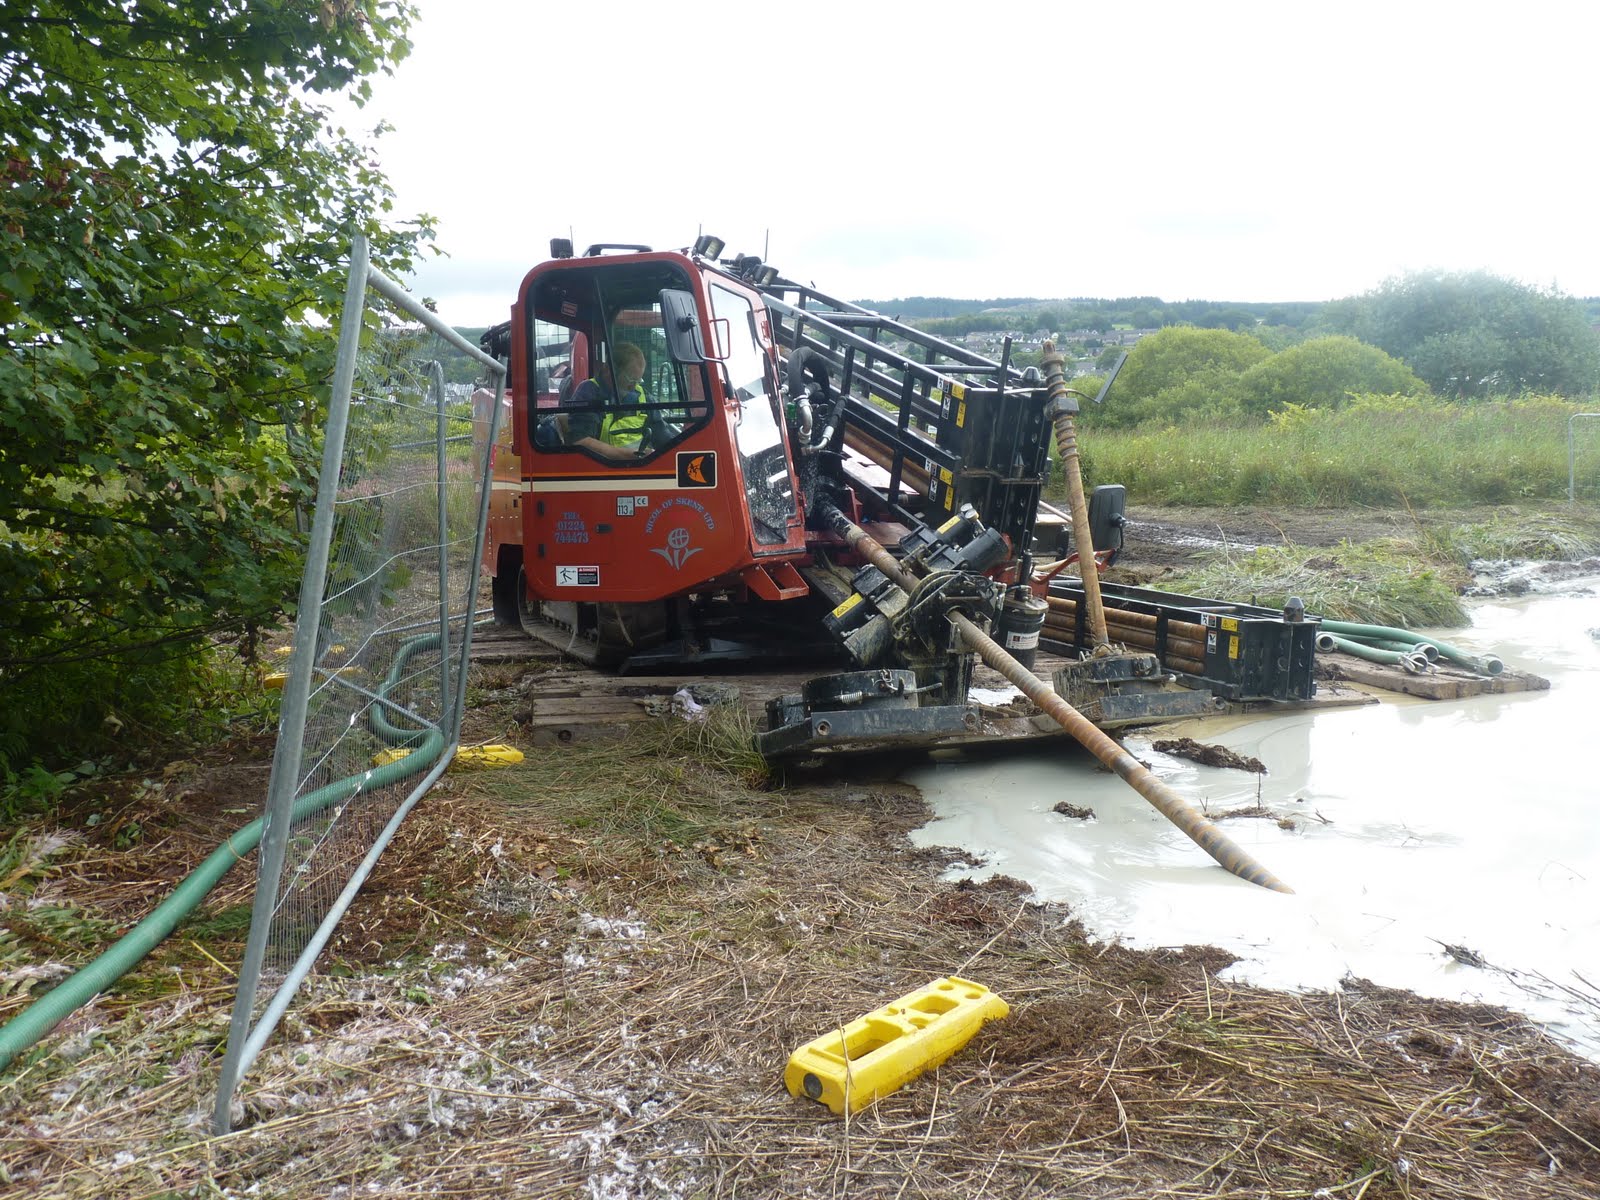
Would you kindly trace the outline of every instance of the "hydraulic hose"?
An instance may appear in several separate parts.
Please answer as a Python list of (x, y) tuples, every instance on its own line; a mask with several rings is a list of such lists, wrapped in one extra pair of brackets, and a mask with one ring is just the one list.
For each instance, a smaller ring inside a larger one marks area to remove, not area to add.
[[(982, 660), (1026, 694), (1035, 704), (1228, 871), (1254, 884), (1286, 894), (1294, 892), (1127, 752), (1021, 664), (967, 616), (952, 610), (947, 617)], [(910, 594), (918, 582), (892, 555), (835, 507), (828, 506), (821, 512), (833, 530), (898, 586)]]
[(1504, 663), (1494, 655), (1474, 656), (1439, 639), (1424, 636), (1399, 628), (1322, 619), (1320, 629), (1343, 637), (1370, 638), (1408, 642), (1414, 644), (1424, 641), (1434, 646), (1445, 659), (1484, 675), (1495, 676), (1503, 673)]
[[(55, 1025), (110, 986), (140, 962), (194, 910), (226, 873), (259, 845), (265, 824), (264, 815), (234, 833), (204, 860), (161, 904), (111, 947), (0, 1027), (0, 1071), (49, 1033)], [(323, 786), (294, 802), (290, 822), (299, 822), (363, 792), (383, 788), (423, 772), (437, 763), (445, 747), (443, 732), (437, 729), (406, 730), (393, 725), (381, 711), (383, 705), (375, 701), (369, 708), (369, 724), (375, 735), (390, 745), (411, 745), (412, 752), (403, 758)], [(378, 695), (385, 696), (399, 681), (402, 665), (415, 653), (439, 646), (438, 634), (408, 640), (399, 649)]]

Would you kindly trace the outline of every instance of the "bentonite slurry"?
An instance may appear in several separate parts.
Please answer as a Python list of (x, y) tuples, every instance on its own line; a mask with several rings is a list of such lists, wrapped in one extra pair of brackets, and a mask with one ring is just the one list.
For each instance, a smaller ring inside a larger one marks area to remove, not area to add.
[[(1125, 739), (1130, 750), (1296, 888), (1297, 895), (1269, 894), (1222, 871), (1156, 812), (1072, 745), (1022, 760), (938, 764), (908, 776), (927, 796), (937, 818), (914, 836), (920, 845), (957, 847), (951, 877), (1009, 875), (1029, 882), (1041, 898), (1066, 904), (1094, 937), (1140, 946), (1212, 943), (1241, 956), (1225, 977), (1272, 987), (1331, 989), (1349, 975), (1433, 997), (1499, 1004), (1527, 1013), (1585, 1053), (1600, 1058), (1600, 679), (1600, 578), (1565, 581), (1562, 593), (1478, 603), (1470, 631), (1450, 631), (1453, 643), (1550, 678), (1551, 691), (1438, 702), (1398, 698), (1361, 708), (1187, 724)], [(1152, 739), (1185, 735), (1261, 759), (1267, 776), (1197, 765), (1153, 751)], [(1052, 812), (1061, 800), (1095, 812), (1090, 820)], [(1260, 806), (1267, 816), (1228, 815)]]

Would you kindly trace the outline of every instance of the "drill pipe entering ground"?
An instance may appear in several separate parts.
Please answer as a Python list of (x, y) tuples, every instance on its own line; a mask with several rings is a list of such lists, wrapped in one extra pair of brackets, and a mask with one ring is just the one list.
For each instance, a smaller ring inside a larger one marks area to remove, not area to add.
[[(971, 619), (953, 610), (947, 617), (984, 661), (1021, 690), (1044, 712), (1128, 784), (1225, 869), (1247, 881), (1280, 893), (1293, 894), (1293, 890), (1260, 864), (1177, 793), (1154, 776), (1146, 767), (1053, 691), (1051, 687), (1020, 664)], [(909, 595), (919, 582), (887, 550), (836, 508), (828, 505), (821, 513), (837, 534)]]

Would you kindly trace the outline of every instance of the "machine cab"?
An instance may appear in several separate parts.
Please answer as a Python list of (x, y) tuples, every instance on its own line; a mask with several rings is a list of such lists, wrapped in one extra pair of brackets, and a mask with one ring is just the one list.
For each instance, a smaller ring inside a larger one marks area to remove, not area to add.
[(557, 258), (528, 273), (512, 313), (512, 356), (516, 448), (524, 483), (522, 561), (527, 597), (556, 601), (638, 603), (719, 588), (751, 587), (764, 596), (773, 576), (761, 563), (804, 553), (803, 519), (778, 391), (777, 358), (769, 318), (758, 294), (736, 279), (678, 252), (607, 254), (598, 246), (580, 258)]

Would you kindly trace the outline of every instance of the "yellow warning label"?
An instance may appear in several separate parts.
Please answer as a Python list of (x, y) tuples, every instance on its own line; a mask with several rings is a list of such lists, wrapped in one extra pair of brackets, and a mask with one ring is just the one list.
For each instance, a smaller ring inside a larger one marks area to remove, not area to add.
[(1233, 636), (1228, 639), (1228, 658), (1236, 660), (1239, 656), (1239, 648), (1242, 639), (1236, 636)]
[(964, 400), (966, 390), (965, 386), (959, 383), (952, 383), (950, 386), (951, 394), (958, 400)]
[(960, 517), (954, 517), (937, 528), (939, 529), (936, 531), (942, 534), (947, 532), (960, 523)]
[(930, 389), (929, 398), (930, 402), (937, 406), (942, 402), (943, 394), (941, 390), (937, 388)]
[(943, 507), (947, 510), (953, 509), (953, 504), (954, 494), (952, 490), (947, 490), (944, 495), (943, 502)]
[(1221, 626), (1224, 630), (1231, 631), (1237, 631), (1239, 627), (1238, 618), (1224, 618), (1221, 622)]
[(956, 423), (957, 427), (964, 427), (966, 408), (964, 401), (958, 405), (956, 417)]
[(848, 597), (831, 611), (831, 616), (836, 619), (842, 617), (858, 604), (862, 602), (863, 598), (858, 592)]
[(949, 486), (953, 484), (953, 473), (947, 468), (940, 468), (939, 474), (940, 478), (945, 485)]

